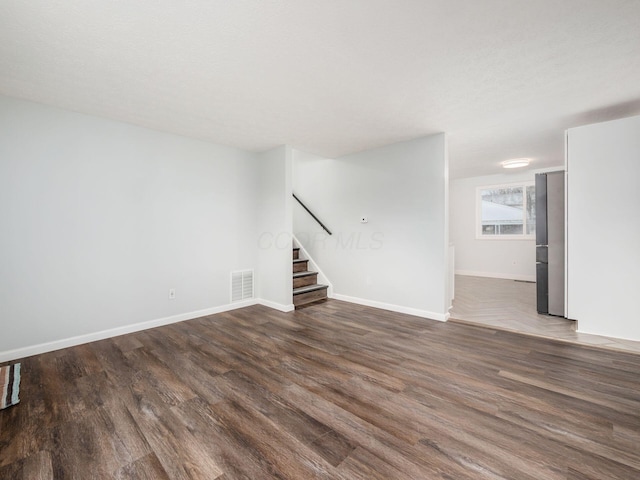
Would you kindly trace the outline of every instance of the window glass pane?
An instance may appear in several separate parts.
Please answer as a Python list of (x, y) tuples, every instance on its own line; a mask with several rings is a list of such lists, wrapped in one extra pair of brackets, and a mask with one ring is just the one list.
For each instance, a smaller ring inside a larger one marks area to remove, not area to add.
[(535, 206), (535, 185), (530, 185), (526, 187), (526, 212), (527, 234), (535, 234), (536, 223)]
[(524, 213), (523, 208), (523, 186), (517, 186), (515, 187), (501, 187), (481, 190), (482, 214), (482, 235), (506, 235), (523, 234)]
[(519, 235), (523, 233), (523, 225), (521, 224), (511, 224), (507, 225), (501, 225), (500, 227), (500, 231), (499, 233), (503, 235), (515, 235), (515, 234)]

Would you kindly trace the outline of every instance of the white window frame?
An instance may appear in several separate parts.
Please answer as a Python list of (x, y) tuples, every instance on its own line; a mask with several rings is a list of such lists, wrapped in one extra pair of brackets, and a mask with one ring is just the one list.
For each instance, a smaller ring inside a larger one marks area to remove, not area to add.
[(476, 187), (476, 210), (475, 231), (477, 240), (535, 240), (535, 233), (529, 234), (524, 233), (520, 234), (496, 235), (497, 234), (487, 235), (482, 235), (482, 202), (481, 193), (483, 190), (504, 188), (523, 187), (523, 232), (526, 232), (526, 213), (527, 209), (526, 188), (530, 186), (536, 186), (534, 181), (519, 182), (480, 186)]

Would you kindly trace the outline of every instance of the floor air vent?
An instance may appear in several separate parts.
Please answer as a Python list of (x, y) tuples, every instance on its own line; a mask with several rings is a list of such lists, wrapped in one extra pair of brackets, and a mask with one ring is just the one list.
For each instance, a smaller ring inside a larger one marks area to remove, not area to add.
[(231, 272), (231, 302), (238, 302), (244, 300), (253, 298), (253, 270), (247, 270), (243, 271), (237, 271)]

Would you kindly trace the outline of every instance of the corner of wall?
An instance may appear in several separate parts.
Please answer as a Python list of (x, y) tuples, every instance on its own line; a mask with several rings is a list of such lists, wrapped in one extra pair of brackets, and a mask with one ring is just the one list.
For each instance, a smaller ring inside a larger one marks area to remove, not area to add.
[(258, 242), (257, 295), (264, 301), (274, 305), (287, 306), (292, 304), (292, 286), (291, 263), (292, 241), (292, 178), (293, 150), (289, 145), (283, 145), (260, 154), (257, 167), (259, 178), (256, 208), (258, 212), (255, 229)]
[[(389, 309), (402, 308), (423, 316), (443, 319), (448, 309), (448, 231), (446, 227), (448, 202), (446, 134), (442, 133), (331, 159), (295, 151), (294, 188), (296, 193), (331, 230), (333, 235), (326, 235), (302, 209), (294, 208), (294, 231), (308, 255), (333, 283), (333, 298), (349, 299)], [(359, 218), (366, 213), (369, 222), (360, 222)], [(406, 254), (412, 257), (412, 262), (401, 261)]]

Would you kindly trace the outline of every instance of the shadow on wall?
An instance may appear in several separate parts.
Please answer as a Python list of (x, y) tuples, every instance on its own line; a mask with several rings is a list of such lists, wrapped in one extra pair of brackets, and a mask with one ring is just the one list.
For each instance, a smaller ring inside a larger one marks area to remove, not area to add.
[(608, 106), (603, 108), (586, 111), (566, 118), (564, 124), (564, 128), (568, 128), (619, 119), (640, 114), (640, 98), (632, 101), (624, 102)]

